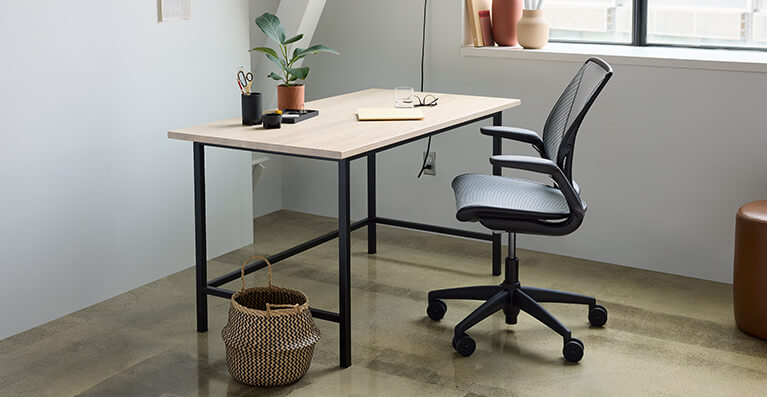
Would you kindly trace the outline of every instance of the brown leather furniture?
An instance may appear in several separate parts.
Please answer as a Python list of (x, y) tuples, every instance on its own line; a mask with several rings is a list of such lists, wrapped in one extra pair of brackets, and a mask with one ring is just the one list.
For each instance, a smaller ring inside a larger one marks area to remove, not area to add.
[(741, 207), (736, 215), (736, 222), (733, 289), (734, 293), (734, 312), (737, 325), (742, 331), (760, 338), (767, 338), (767, 200), (751, 202)]

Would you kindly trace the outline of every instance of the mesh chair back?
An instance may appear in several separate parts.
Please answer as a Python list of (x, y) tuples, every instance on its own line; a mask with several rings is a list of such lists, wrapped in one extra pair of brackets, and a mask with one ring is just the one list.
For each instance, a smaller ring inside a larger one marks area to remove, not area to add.
[(575, 136), (580, 125), (585, 115), (596, 98), (613, 73), (610, 65), (598, 58), (590, 58), (584, 63), (558, 100), (551, 111), (546, 121), (543, 131), (544, 155), (551, 160), (556, 162), (568, 178), (572, 181), (572, 158)]

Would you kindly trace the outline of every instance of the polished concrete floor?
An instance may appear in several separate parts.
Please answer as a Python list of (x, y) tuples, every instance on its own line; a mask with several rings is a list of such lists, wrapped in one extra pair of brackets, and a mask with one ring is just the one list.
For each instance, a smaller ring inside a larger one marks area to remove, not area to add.
[[(738, 331), (733, 323), (729, 285), (524, 250), (520, 250), (522, 282), (526, 284), (595, 295), (610, 312), (606, 328), (589, 328), (586, 307), (544, 304), (585, 343), (585, 357), (578, 365), (563, 362), (561, 338), (524, 313), (518, 325), (506, 326), (500, 313), (471, 329), (478, 348), (472, 357), (462, 358), (451, 348), (452, 327), (477, 305), (472, 302), (450, 302), (446, 318), (437, 323), (425, 318), (426, 292), (431, 289), (468, 285), (493, 284), (501, 280), (490, 276), (489, 244), (380, 226), (378, 255), (367, 255), (364, 229), (353, 233), (353, 367), (345, 369), (338, 368), (338, 325), (318, 320), (324, 338), (318, 343), (311, 368), (303, 379), (288, 387), (264, 389), (246, 387), (228, 377), (220, 332), (227, 319), (228, 300), (210, 297), (210, 333), (197, 334), (194, 329), (194, 272), (191, 268), (0, 342), (0, 395), (5, 396), (348, 396), (366, 396), (651, 395), (767, 395), (767, 341), (754, 339)], [(238, 268), (241, 260), (252, 254), (270, 254), (335, 227), (333, 219), (282, 211), (255, 220), (255, 244), (211, 260), (208, 273), (216, 275)], [(337, 245), (332, 242), (275, 265), (275, 284), (305, 291), (316, 307), (337, 308)], [(249, 285), (265, 285), (265, 272), (257, 272), (247, 277)], [(226, 287), (237, 288), (237, 281)]]

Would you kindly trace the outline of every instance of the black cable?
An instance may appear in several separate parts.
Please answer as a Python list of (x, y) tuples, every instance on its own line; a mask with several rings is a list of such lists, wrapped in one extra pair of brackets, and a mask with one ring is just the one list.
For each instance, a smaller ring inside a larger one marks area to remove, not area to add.
[[(424, 89), (424, 78), (425, 44), (425, 40), (427, 17), (427, 6), (428, 0), (424, 0), (424, 2), (422, 32), (421, 60), (420, 79), (420, 92), (423, 93)], [(421, 177), (426, 168), (426, 164), (428, 156), (430, 150), (431, 140), (431, 136), (429, 136), (428, 139), (426, 155), (424, 156), (421, 168), (418, 174), (417, 178)]]
[(426, 164), (430, 150), (431, 140), (431, 136), (428, 137), (426, 154), (424, 157), (420, 172), (419, 173), (417, 177), (417, 179), (421, 177), (426, 168)]
[(423, 92), (424, 88), (424, 71), (425, 49), (425, 39), (427, 19), (427, 6), (428, 0), (424, 0), (423, 20), (422, 29), (422, 40), (421, 53), (421, 57), (420, 91)]

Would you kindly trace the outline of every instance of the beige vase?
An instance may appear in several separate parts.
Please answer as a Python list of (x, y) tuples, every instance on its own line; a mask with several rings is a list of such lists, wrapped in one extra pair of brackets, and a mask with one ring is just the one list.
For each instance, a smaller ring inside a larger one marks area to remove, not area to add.
[(285, 85), (278, 85), (277, 89), (278, 99), (278, 108), (282, 110), (290, 109), (293, 110), (299, 110), (304, 109), (305, 85), (299, 85), (287, 86)]
[(519, 44), (526, 49), (538, 49), (542, 48), (548, 43), (549, 33), (549, 25), (544, 16), (542, 10), (523, 10), (522, 16), (517, 25), (517, 36)]

